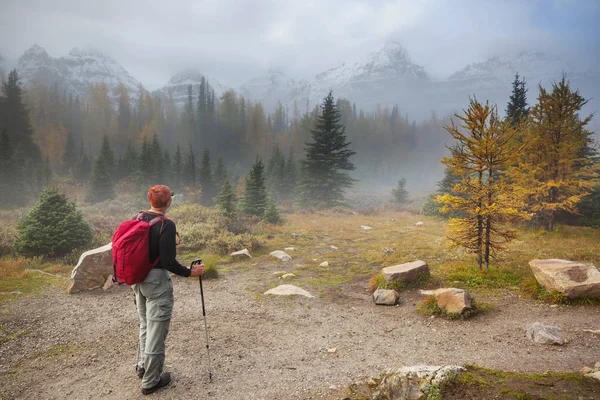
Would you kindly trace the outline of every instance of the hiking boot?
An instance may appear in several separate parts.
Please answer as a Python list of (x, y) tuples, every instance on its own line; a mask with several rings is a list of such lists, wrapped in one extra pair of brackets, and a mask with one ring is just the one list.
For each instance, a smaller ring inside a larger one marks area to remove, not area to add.
[(145, 368), (143, 367), (136, 366), (136, 370), (137, 376), (141, 379), (142, 379), (145, 373)]
[(171, 381), (171, 377), (169, 372), (164, 372), (166, 373), (161, 374), (159, 382), (154, 386), (150, 388), (142, 388), (142, 391), (141, 389), (143, 395), (148, 395), (163, 387), (167, 386), (170, 382)]

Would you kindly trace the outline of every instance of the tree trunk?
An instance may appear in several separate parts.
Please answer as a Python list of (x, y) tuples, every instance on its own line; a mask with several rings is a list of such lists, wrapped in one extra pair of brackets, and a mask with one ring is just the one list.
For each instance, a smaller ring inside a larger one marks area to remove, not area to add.
[(481, 193), (483, 181), (483, 172), (481, 169), (479, 172), (479, 201), (478, 203), (479, 213), (477, 217), (478, 222), (477, 223), (478, 236), (477, 243), (477, 252), (478, 264), (479, 270), (482, 270), (483, 254), (482, 255), (483, 235), (483, 217), (481, 211), (483, 203)]

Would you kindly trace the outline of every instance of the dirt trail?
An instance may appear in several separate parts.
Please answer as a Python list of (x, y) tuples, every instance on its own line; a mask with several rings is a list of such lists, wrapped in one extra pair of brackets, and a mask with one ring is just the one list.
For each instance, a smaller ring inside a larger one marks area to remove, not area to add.
[[(177, 399), (339, 399), (349, 384), (377, 374), (386, 368), (417, 364), (473, 364), (510, 371), (575, 371), (600, 361), (600, 338), (582, 330), (600, 328), (600, 308), (592, 306), (552, 307), (520, 298), (510, 293), (500, 297), (483, 299), (496, 305), (496, 309), (467, 321), (449, 321), (421, 316), (414, 311), (420, 298), (415, 291), (403, 292), (400, 307), (375, 307), (367, 294), (366, 280), (341, 288), (328, 288), (321, 293), (313, 291), (315, 299), (266, 297), (256, 294), (264, 291), (266, 278), (272, 279), (272, 272), (283, 269), (280, 264), (267, 263), (251, 270), (233, 268), (218, 280), (204, 282), (214, 379), (208, 382), (204, 331), (198, 281), (175, 277), (175, 308), (167, 346), (167, 368), (175, 378), (169, 387), (154, 394), (154, 398)], [(52, 289), (39, 297), (22, 299), (5, 305), (0, 316), (0, 329), (12, 334), (0, 342), (0, 399), (128, 399), (147, 398), (140, 393), (140, 382), (134, 372), (137, 328), (137, 317), (130, 290), (126, 288), (114, 288), (106, 292), (96, 291), (68, 296)], [(536, 321), (561, 326), (569, 344), (559, 347), (532, 345), (525, 336), (524, 326)]]

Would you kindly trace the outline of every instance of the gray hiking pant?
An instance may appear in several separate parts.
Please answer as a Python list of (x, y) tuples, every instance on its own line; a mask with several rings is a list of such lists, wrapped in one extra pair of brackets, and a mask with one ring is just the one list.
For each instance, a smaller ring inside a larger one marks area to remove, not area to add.
[(142, 382), (142, 388), (151, 388), (157, 384), (163, 371), (165, 356), (165, 343), (169, 328), (173, 306), (173, 287), (171, 277), (168, 271), (163, 269), (152, 269), (143, 282), (132, 286), (136, 299), (137, 308), (140, 320), (138, 367), (146, 369)]

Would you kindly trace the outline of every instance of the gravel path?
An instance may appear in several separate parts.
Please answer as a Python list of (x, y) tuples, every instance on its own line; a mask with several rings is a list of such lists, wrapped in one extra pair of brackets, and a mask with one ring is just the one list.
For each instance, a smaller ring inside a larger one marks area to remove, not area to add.
[[(421, 297), (414, 290), (402, 293), (402, 305), (397, 307), (375, 307), (368, 294), (366, 280), (339, 288), (326, 288), (321, 292), (308, 288), (317, 298), (311, 299), (300, 297), (282, 298), (260, 295), (272, 273), (283, 268), (279, 263), (264, 263), (252, 269), (233, 268), (217, 280), (204, 282), (214, 379), (209, 383), (203, 321), (198, 282), (190, 279), (175, 278), (175, 308), (167, 345), (167, 368), (175, 378), (170, 386), (154, 394), (154, 398), (177, 399), (341, 399), (349, 383), (361, 381), (387, 368), (417, 364), (473, 364), (502, 370), (528, 372), (575, 371), (600, 361), (600, 337), (581, 331), (585, 329), (600, 329), (600, 308), (596, 306), (550, 306), (522, 299), (511, 293), (492, 298), (475, 297), (497, 305), (494, 310), (468, 321), (450, 321), (422, 316), (414, 311)], [(129, 288), (113, 288), (107, 292), (97, 291), (68, 296), (55, 288), (36, 298), (26, 298), (4, 305), (0, 317), (0, 367), (0, 399), (143, 399), (134, 367), (136, 349), (137, 317)], [(525, 327), (534, 321), (561, 326), (568, 343), (561, 347), (532, 345), (525, 336)]]

